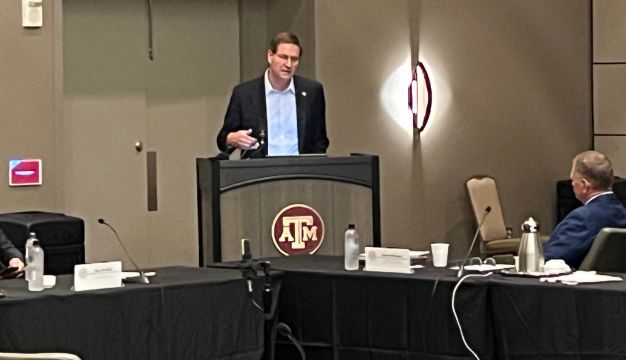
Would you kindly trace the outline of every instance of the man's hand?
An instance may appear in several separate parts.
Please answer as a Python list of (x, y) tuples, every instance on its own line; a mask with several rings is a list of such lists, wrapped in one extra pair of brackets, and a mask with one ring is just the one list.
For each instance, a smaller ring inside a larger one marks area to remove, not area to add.
[(244, 150), (251, 149), (258, 147), (258, 140), (250, 135), (252, 134), (252, 128), (247, 130), (243, 130), (232, 132), (227, 135), (226, 141), (228, 145)]
[(14, 258), (10, 259), (8, 264), (10, 268), (11, 267), (15, 267), (18, 269), (15, 271), (21, 271), (23, 270), (25, 265), (23, 261), (21, 259), (17, 258)]

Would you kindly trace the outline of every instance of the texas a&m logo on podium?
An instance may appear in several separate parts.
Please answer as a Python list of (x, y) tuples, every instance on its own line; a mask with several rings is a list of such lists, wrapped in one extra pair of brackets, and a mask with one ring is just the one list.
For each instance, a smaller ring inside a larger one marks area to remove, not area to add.
[(314, 254), (320, 247), (324, 239), (324, 224), (320, 215), (312, 207), (301, 204), (293, 204), (282, 209), (276, 216), (272, 225), (272, 238), (275, 246), (282, 254), (287, 256), (292, 255)]

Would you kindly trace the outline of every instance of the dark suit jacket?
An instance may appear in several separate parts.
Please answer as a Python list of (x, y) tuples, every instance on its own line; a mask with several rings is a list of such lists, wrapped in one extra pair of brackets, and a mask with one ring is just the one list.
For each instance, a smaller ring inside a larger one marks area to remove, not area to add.
[(23, 256), (19, 250), (15, 248), (13, 244), (7, 237), (4, 232), (0, 228), (0, 255), (3, 265), (7, 265), (10, 259), (15, 258), (19, 258), (24, 261)]
[(597, 234), (602, 228), (607, 227), (626, 228), (626, 210), (614, 194), (608, 194), (597, 197), (583, 206), (577, 208), (567, 215), (557, 226), (551, 235), (549, 240), (544, 247), (544, 253), (546, 260), (553, 259), (563, 259), (569, 266), (577, 268), (589, 250)]
[[(294, 84), (296, 94), (297, 122), (299, 149), (300, 154), (325, 153), (329, 144), (326, 132), (325, 117), (325, 99), (322, 85), (318, 82), (295, 75)], [(253, 80), (237, 85), (234, 89), (226, 113), (223, 126), (217, 137), (217, 144), (221, 151), (227, 151), (226, 137), (230, 132), (247, 129), (253, 129), (253, 136), (259, 138), (261, 131), (267, 133), (267, 123), (264, 79), (264, 75)], [(253, 150), (247, 151), (244, 157), (262, 157), (267, 155), (267, 145), (257, 151)], [(267, 144), (267, 134), (264, 140)]]

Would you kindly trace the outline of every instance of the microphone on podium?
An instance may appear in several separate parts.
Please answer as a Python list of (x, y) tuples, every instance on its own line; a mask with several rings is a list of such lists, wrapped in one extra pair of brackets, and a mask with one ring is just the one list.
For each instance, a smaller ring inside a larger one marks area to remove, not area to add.
[(266, 134), (264, 130), (261, 130), (259, 134), (259, 141), (261, 149), (263, 149), (265, 145), (265, 142)]
[(482, 219), (480, 221), (470, 246), (466, 255), (462, 263), (461, 262), (460, 268), (457, 274), (458, 279), (459, 278), (463, 276), (464, 267), (474, 246), (481, 229), (488, 215), (491, 211), (493, 209), (489, 205), (484, 208)]
[(229, 147), (228, 149), (219, 153), (215, 156), (216, 159), (221, 160), (225, 160), (229, 159), (230, 155), (238, 148), (235, 147)]
[(137, 265), (124, 245), (114, 227), (101, 218), (99, 218), (98, 223), (105, 225), (112, 230), (117, 240), (126, 254), (128, 258), (131, 262), (135, 269), (139, 274), (139, 276), (133, 277), (129, 277), (124, 279), (125, 282), (139, 283), (146, 284), (150, 284), (150, 280), (146, 275)]

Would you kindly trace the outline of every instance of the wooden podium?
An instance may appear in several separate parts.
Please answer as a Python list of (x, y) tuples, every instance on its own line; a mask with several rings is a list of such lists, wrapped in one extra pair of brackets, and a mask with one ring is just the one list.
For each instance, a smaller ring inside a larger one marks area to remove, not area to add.
[(301, 207), (312, 209), (319, 216), (321, 224), (305, 229), (303, 237), (307, 245), (318, 244), (314, 254), (337, 255), (343, 254), (344, 233), (349, 223), (355, 224), (360, 235), (360, 246), (380, 246), (380, 197), (378, 156), (352, 154), (344, 157), (308, 156), (234, 160), (222, 160), (215, 158), (200, 158), (196, 159), (197, 171), (198, 217), (199, 233), (199, 265), (205, 266), (214, 262), (241, 260), (241, 239), (246, 238), (250, 240), (252, 254), (256, 257), (271, 257), (287, 255), (279, 246), (285, 246), (284, 238), (280, 238), (280, 231), (275, 228), (288, 207)]

